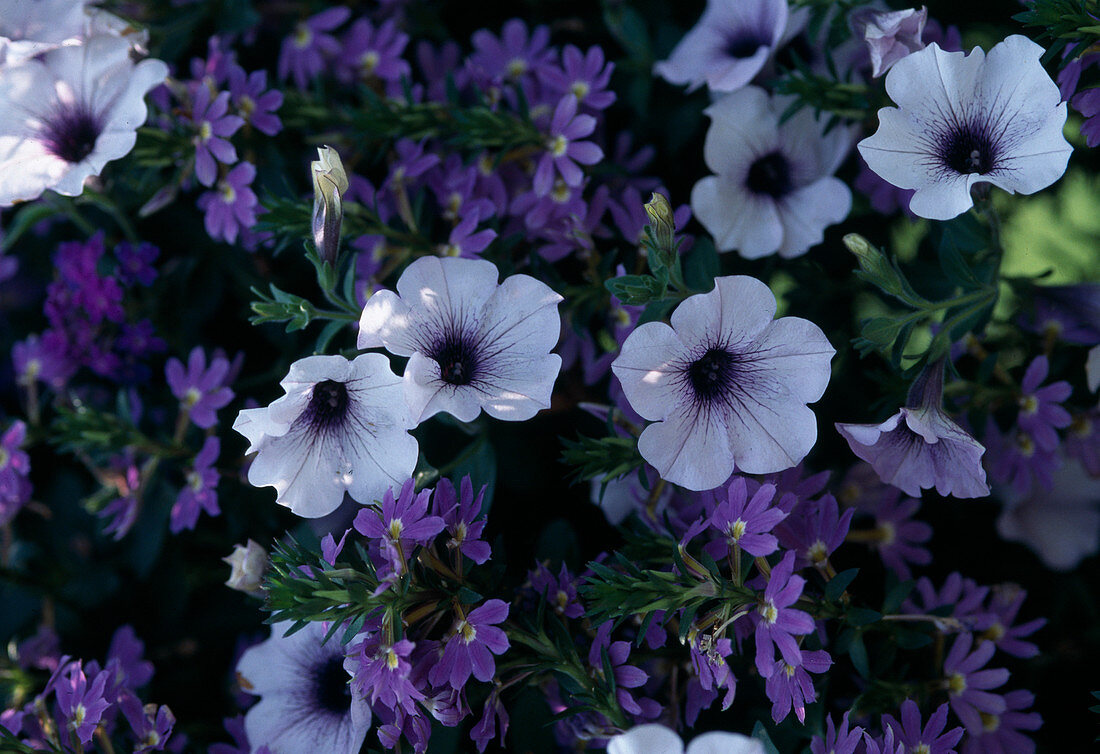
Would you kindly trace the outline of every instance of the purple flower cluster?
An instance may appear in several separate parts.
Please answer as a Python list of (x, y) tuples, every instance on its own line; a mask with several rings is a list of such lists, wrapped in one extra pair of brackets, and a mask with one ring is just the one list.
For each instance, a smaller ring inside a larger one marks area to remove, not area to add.
[(147, 243), (139, 246), (121, 243), (110, 256), (106, 253), (103, 233), (98, 233), (86, 242), (67, 242), (60, 244), (54, 259), (56, 278), (48, 287), (44, 308), (49, 327), (39, 335), (30, 337), (15, 346), (12, 356), (19, 383), (27, 385), (39, 380), (55, 388), (61, 387), (83, 366), (102, 378), (124, 385), (146, 382), (150, 374), (147, 364), (149, 357), (164, 350), (165, 343), (156, 334), (151, 320), (128, 317), (124, 304), (127, 295), (151, 284), (158, 274), (152, 264), (159, 252)]
[(0, 525), (6, 525), (30, 498), (32, 488), (29, 480), (30, 466), (29, 456), (21, 448), (26, 436), (26, 426), (22, 421), (16, 420), (9, 425), (0, 437)]

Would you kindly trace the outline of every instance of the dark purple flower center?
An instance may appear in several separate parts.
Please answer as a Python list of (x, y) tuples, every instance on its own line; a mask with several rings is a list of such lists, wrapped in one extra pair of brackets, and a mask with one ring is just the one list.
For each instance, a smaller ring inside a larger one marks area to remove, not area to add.
[(347, 414), (349, 399), (347, 388), (344, 383), (331, 380), (326, 380), (316, 384), (313, 389), (313, 393), (309, 403), (304, 413), (308, 425), (315, 431), (323, 432), (337, 427), (342, 424)]
[(479, 371), (479, 360), (476, 345), (462, 333), (449, 333), (438, 340), (428, 355), (439, 364), (441, 379), (446, 383), (457, 386), (468, 385), (477, 378)]
[(687, 375), (698, 401), (704, 403), (710, 403), (721, 398), (727, 394), (736, 370), (736, 360), (733, 354), (723, 348), (711, 347), (699, 358), (688, 365)]
[(792, 186), (790, 165), (786, 157), (780, 151), (774, 151), (759, 158), (750, 166), (746, 180), (746, 185), (753, 193), (766, 195), (779, 199), (791, 192)]
[(351, 704), (351, 697), (348, 682), (348, 675), (343, 666), (343, 656), (332, 656), (315, 670), (314, 680), (315, 688), (315, 700), (318, 707), (322, 710), (333, 714), (342, 715), (349, 711)]
[(954, 126), (941, 138), (940, 155), (947, 167), (959, 174), (987, 174), (996, 167), (997, 155), (997, 144), (985, 126), (971, 122)]
[(82, 104), (65, 106), (54, 113), (44, 125), (40, 138), (47, 151), (59, 158), (73, 164), (80, 162), (93, 152), (97, 140), (102, 130), (99, 120), (91, 110)]
[(731, 57), (739, 59), (744, 59), (752, 57), (766, 42), (760, 39), (757, 35), (749, 33), (744, 33), (733, 37), (728, 40), (724, 51)]

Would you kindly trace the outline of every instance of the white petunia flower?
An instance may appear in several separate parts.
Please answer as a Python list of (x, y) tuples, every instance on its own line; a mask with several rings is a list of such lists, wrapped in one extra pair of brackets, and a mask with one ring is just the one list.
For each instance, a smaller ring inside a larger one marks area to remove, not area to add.
[(278, 503), (309, 519), (323, 516), (338, 508), (345, 492), (364, 505), (380, 499), (390, 487), (400, 487), (414, 469), (418, 455), (418, 442), (406, 431), (413, 426), (404, 403), (401, 379), (391, 371), (387, 357), (380, 354), (364, 354), (351, 361), (339, 356), (311, 356), (295, 362), (281, 384), (286, 394), (265, 408), (242, 409), (232, 427), (250, 441), (248, 453), (257, 452), (247, 474), (251, 485), (276, 487)]
[(392, 353), (410, 357), (404, 374), (406, 400), (417, 424), (442, 410), (467, 423), (476, 418), (482, 409), (494, 418), (518, 421), (529, 419), (541, 409), (549, 407), (551, 393), (562, 362), (560, 356), (549, 353), (560, 335), (560, 319), (556, 307), (563, 298), (543, 283), (525, 274), (511, 275), (499, 285), (497, 268), (489, 261), (459, 258), (423, 257), (410, 264), (397, 282), (397, 293), (379, 290), (368, 300), (360, 318), (359, 348), (384, 347)]
[(362, 745), (371, 722), (371, 711), (367, 701), (354, 695), (349, 684), (350, 676), (343, 666), (345, 655), (338, 637), (322, 643), (326, 631), (324, 623), (312, 622), (291, 636), (283, 636), (294, 622), (286, 621), (273, 625), (270, 639), (245, 651), (238, 663), (236, 671), (241, 688), (262, 698), (245, 715), (245, 731), (254, 752), (264, 745), (274, 754), (308, 754), (312, 752), (331, 754), (356, 754)]
[(1058, 88), (1039, 62), (1044, 49), (1024, 36), (1013, 35), (993, 47), (987, 56), (977, 47), (968, 54), (944, 51), (934, 43), (899, 60), (886, 76), (886, 90), (898, 107), (879, 109), (879, 129), (857, 145), (869, 168), (893, 186), (916, 191), (909, 204), (912, 213), (929, 219), (948, 220), (972, 208), (971, 187), (987, 182), (1013, 193), (1031, 194), (1054, 183), (1064, 172), (1072, 149), (1061, 133), (1068, 114)]
[(779, 46), (798, 32), (804, 23), (804, 16), (800, 13), (794, 20), (789, 13), (787, 0), (708, 0), (704, 13), (697, 24), (688, 32), (674, 49), (669, 58), (654, 65), (654, 73), (674, 84), (687, 85), (690, 92), (705, 83), (713, 93), (731, 92), (747, 85), (759, 74)]
[(13, 65), (65, 44), (78, 44), (85, 32), (86, 16), (86, 0), (0, 0), (0, 65)]
[(685, 299), (672, 314), (670, 326), (659, 321), (642, 325), (629, 335), (612, 367), (633, 410), (653, 423), (642, 432), (637, 445), (642, 456), (668, 481), (693, 490), (709, 490), (724, 482), (735, 469), (752, 474), (776, 473), (798, 464), (814, 445), (817, 435), (816, 418), (806, 404), (820, 399), (830, 378), (830, 361), (835, 352), (818, 326), (806, 320), (790, 316), (775, 320), (776, 300), (765, 284), (748, 276), (718, 277), (714, 291)]
[(128, 154), (136, 140), (136, 129), (146, 121), (145, 94), (165, 79), (169, 71), (163, 61), (148, 59), (136, 64), (130, 59), (131, 43), (124, 38), (100, 34), (79, 45), (59, 47), (20, 64), (0, 67), (0, 206), (36, 198), (47, 188), (72, 197), (81, 193), (85, 179), (101, 172), (107, 162)]
[[(614, 736), (608, 741), (607, 750), (608, 754), (685, 754), (684, 744), (676, 733), (663, 725), (655, 724), (644, 724), (632, 728), (625, 733)], [(740, 734), (714, 731), (695, 737), (687, 747), (686, 754), (765, 754), (765, 749), (761, 741)]]
[(712, 236), (719, 251), (737, 250), (744, 258), (755, 259), (777, 252), (782, 258), (796, 257), (823, 240), (824, 227), (843, 221), (851, 207), (851, 193), (847, 186), (832, 175), (850, 150), (851, 132), (840, 126), (825, 134), (824, 125), (806, 107), (780, 125), (780, 116), (791, 99), (770, 97), (764, 90), (748, 86), (713, 103), (705, 112), (713, 119), (703, 147), (706, 165), (717, 174), (700, 180), (692, 189), (691, 210)]

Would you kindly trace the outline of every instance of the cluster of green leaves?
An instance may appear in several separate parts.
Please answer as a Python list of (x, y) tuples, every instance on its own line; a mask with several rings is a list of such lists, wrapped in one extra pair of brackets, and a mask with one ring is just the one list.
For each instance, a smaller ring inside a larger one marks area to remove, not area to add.
[(1013, 17), (1016, 21), (1033, 30), (1033, 36), (1039, 43), (1049, 43), (1043, 59), (1048, 62), (1058, 59), (1069, 44), (1074, 44), (1074, 49), (1061, 65), (1084, 54), (1094, 45), (1100, 41), (1100, 7), (1095, 0), (1030, 0), (1026, 9)]

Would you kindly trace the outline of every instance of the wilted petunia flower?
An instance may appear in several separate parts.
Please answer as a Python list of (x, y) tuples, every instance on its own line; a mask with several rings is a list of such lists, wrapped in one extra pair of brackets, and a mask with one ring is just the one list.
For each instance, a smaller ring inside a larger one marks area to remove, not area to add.
[(410, 357), (404, 373), (405, 395), (415, 424), (443, 410), (462, 421), (473, 421), (483, 409), (494, 418), (517, 421), (529, 419), (540, 409), (547, 407), (562, 358), (549, 352), (559, 338), (560, 320), (556, 307), (563, 298), (543, 283), (525, 274), (511, 275), (498, 285), (496, 267), (488, 261), (457, 258), (422, 257), (408, 266), (397, 282), (397, 293), (379, 290), (366, 302), (360, 322), (358, 348), (384, 347), (392, 353)]
[(922, 34), (927, 18), (927, 8), (892, 11), (881, 11), (871, 7), (866, 7), (852, 14), (849, 20), (851, 26), (856, 35), (864, 40), (870, 55), (872, 67), (872, 76), (876, 78), (884, 74), (898, 61), (911, 53), (924, 48)]
[(671, 326), (657, 321), (642, 325), (629, 335), (612, 367), (633, 410), (653, 422), (639, 436), (639, 452), (668, 481), (695, 490), (712, 489), (725, 481), (735, 469), (757, 475), (776, 472), (795, 466), (811, 449), (817, 436), (816, 418), (806, 404), (820, 399), (830, 378), (830, 361), (835, 352), (818, 326), (802, 318), (786, 317), (773, 321), (777, 303), (766, 284), (747, 276), (718, 277), (714, 291), (686, 298), (671, 316)]
[(310, 356), (295, 362), (281, 384), (287, 394), (265, 408), (242, 409), (232, 427), (251, 441), (247, 452), (258, 452), (248, 471), (249, 482), (256, 486), (274, 486), (278, 492), (277, 502), (303, 517), (318, 518), (338, 508), (345, 492), (364, 505), (381, 498), (385, 491), (409, 478), (419, 455), (417, 441), (406, 431), (412, 427), (403, 398), (400, 379), (391, 371), (387, 357), (380, 354), (362, 354), (351, 362), (341, 356)]
[(851, 148), (851, 133), (841, 126), (824, 133), (825, 124), (806, 107), (781, 124), (781, 117), (791, 98), (770, 97), (763, 89), (748, 86), (715, 102), (704, 112), (713, 119), (703, 147), (706, 165), (717, 174), (696, 182), (691, 195), (691, 210), (712, 236), (719, 251), (737, 250), (744, 258), (753, 259), (776, 253), (785, 258), (798, 256), (822, 240), (825, 227), (843, 221), (851, 207), (851, 193), (847, 186), (832, 175)]
[(304, 629), (285, 637), (293, 622), (274, 623), (270, 639), (245, 651), (237, 665), (237, 676), (243, 689), (262, 698), (245, 715), (245, 731), (254, 751), (265, 746), (273, 752), (325, 752), (329, 754), (356, 754), (360, 749), (371, 723), (371, 711), (367, 700), (351, 692), (349, 673), (344, 668), (344, 648), (336, 638), (324, 643), (326, 628), (322, 622), (311, 622)]
[(836, 428), (845, 438), (855, 454), (871, 465), (882, 480), (897, 487), (910, 496), (920, 497), (920, 490), (934, 487), (940, 494), (964, 498), (985, 497), (989, 491), (981, 461), (985, 448), (942, 411), (944, 364), (942, 360), (927, 367), (912, 385), (906, 406), (881, 424), (854, 424), (836, 423)]
[(916, 190), (909, 207), (914, 214), (931, 219), (948, 220), (973, 206), (970, 189), (977, 184), (990, 183), (1013, 193), (1031, 194), (1055, 182), (1065, 171), (1071, 149), (1061, 132), (1066, 120), (1066, 104), (1061, 101), (1059, 90), (1038, 61), (1044, 49), (1025, 37), (1014, 34), (992, 48), (988, 57), (977, 47), (970, 54), (944, 51), (935, 43), (898, 61), (886, 77), (886, 90), (898, 107), (879, 109), (879, 130), (858, 144), (862, 157), (876, 174), (899, 188)]
[(81, 193), (85, 179), (102, 171), (106, 163), (126, 155), (135, 145), (137, 128), (144, 123), (147, 113), (143, 95), (166, 78), (169, 68), (160, 60), (147, 59), (136, 64), (130, 59), (131, 45), (126, 39), (102, 34), (89, 39), (80, 46), (63, 46), (18, 65), (0, 67), (0, 206), (36, 198), (47, 188), (72, 197)]
[(655, 64), (653, 72), (673, 84), (687, 85), (690, 92), (705, 83), (711, 91), (718, 93), (735, 91), (748, 84), (760, 72), (779, 45), (798, 31), (797, 27), (788, 31), (789, 12), (787, 0), (708, 0), (706, 10), (695, 27), (688, 32), (674, 49), (668, 59)]

